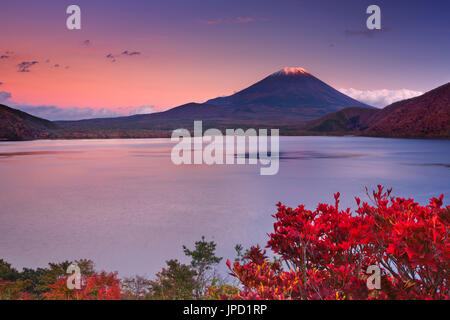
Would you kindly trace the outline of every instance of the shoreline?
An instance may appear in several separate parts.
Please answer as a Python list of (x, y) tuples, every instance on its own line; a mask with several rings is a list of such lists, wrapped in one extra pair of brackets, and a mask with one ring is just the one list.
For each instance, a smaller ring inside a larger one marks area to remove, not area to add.
[[(47, 138), (25, 139), (0, 139), (0, 144), (7, 142), (19, 142), (42, 141), (68, 141), (75, 140), (80, 141), (84, 140), (88, 141), (93, 140), (126, 140), (149, 139), (171, 139), (171, 136), (167, 135), (160, 135), (162, 136), (144, 137), (140, 136), (132, 137), (91, 137), (69, 138), (64, 138), (60, 137), (54, 138)], [(387, 136), (372, 136), (343, 134), (341, 135), (329, 135), (321, 134), (313, 135), (315, 134), (295, 135), (282, 135), (282, 134), (278, 137), (356, 137), (367, 138), (390, 139), (417, 140), (423, 140), (430, 141), (428, 140), (444, 141), (446, 140), (450, 141), (450, 137), (409, 137)]]

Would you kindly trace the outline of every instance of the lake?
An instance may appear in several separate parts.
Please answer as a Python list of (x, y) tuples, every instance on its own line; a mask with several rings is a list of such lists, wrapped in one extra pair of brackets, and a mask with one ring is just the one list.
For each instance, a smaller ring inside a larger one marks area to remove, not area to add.
[(169, 154), (173, 145), (168, 139), (95, 140), (7, 142), (0, 142), (0, 256), (18, 268), (44, 266), (49, 262), (87, 258), (94, 260), (97, 269), (117, 270), (122, 277), (136, 274), (152, 276), (164, 266), (166, 260), (174, 258), (187, 262), (183, 255), (182, 244), (190, 246), (203, 235), (217, 242), (218, 255), (224, 256), (221, 271), (227, 258), (231, 260), (235, 257), (233, 247), (238, 243), (248, 246), (257, 243), (264, 245), (271, 230), (277, 201), (293, 207), (302, 204), (311, 209), (319, 202), (333, 202), (333, 192), (341, 192), (341, 206), (355, 207), (354, 196), (367, 200), (364, 188), (374, 189), (378, 183), (393, 189), (393, 195), (412, 198), (425, 205), (430, 197), (445, 194), (444, 203), (448, 205), (450, 169), (450, 141), (392, 139), (353, 137), (281, 137), (279, 174), (272, 176), (261, 176), (257, 165), (173, 165)]

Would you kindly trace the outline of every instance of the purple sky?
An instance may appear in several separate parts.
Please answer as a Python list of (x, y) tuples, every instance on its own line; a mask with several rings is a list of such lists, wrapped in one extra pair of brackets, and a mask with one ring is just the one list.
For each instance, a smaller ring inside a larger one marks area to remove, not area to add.
[[(450, 1), (371, 1), (357, 0), (335, 1), (189, 0), (70, 1), (50, 0), (38, 1), (1, 1), (0, 38), (0, 103), (32, 110), (35, 114), (52, 118), (76, 118), (127, 114), (162, 110), (192, 101), (203, 102), (213, 97), (231, 94), (286, 66), (300, 66), (336, 88), (365, 102), (381, 107), (393, 101), (425, 92), (450, 81), (450, 34)], [(82, 12), (82, 30), (67, 31), (65, 10), (70, 3), (80, 5)], [(366, 8), (372, 4), (380, 5), (382, 15), (382, 31), (369, 31), (366, 27)]]

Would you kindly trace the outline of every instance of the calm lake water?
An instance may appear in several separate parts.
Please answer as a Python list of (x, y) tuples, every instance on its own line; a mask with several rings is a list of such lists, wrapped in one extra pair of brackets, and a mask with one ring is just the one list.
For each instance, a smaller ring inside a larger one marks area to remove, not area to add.
[(355, 137), (281, 137), (279, 174), (273, 176), (260, 176), (258, 166), (242, 166), (173, 165), (170, 159), (172, 143), (167, 139), (0, 142), (0, 256), (18, 268), (44, 266), (48, 262), (86, 258), (94, 259), (97, 269), (116, 270), (123, 276), (138, 274), (151, 276), (162, 268), (166, 260), (173, 258), (186, 262), (182, 249), (183, 244), (191, 245), (203, 235), (217, 242), (219, 256), (234, 259), (234, 245), (240, 243), (247, 247), (253, 244), (265, 244), (268, 232), (272, 231), (275, 204), (279, 201), (291, 206), (303, 204), (312, 209), (320, 202), (333, 202), (333, 193), (340, 191), (343, 206), (354, 207), (354, 195), (366, 200), (365, 187), (374, 189), (378, 183), (393, 188), (394, 195), (413, 198), (425, 205), (429, 198), (444, 193), (446, 205), (450, 194), (450, 141), (387, 139)]

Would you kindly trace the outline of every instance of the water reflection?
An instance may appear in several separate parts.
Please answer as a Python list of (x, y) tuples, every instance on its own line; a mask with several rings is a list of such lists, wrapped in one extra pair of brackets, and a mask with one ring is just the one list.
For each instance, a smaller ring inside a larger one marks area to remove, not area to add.
[(331, 202), (333, 193), (339, 191), (342, 195), (342, 206), (354, 206), (354, 196), (365, 198), (365, 187), (375, 188), (378, 183), (393, 188), (395, 195), (412, 197), (425, 204), (429, 198), (444, 193), (448, 204), (450, 141), (384, 139), (345, 137), (281, 137), (280, 170), (276, 176), (260, 176), (258, 167), (233, 165), (211, 166), (204, 165), (174, 166), (170, 160), (171, 143), (168, 139), (40, 141), (0, 143), (0, 256), (18, 267), (38, 267), (52, 261), (83, 258), (93, 258), (99, 269), (118, 270), (122, 275), (141, 274), (154, 275), (170, 257), (183, 260), (182, 244), (191, 244), (203, 235), (217, 242), (219, 255), (233, 259), (233, 246), (239, 242), (246, 246), (257, 243), (264, 244), (267, 233), (273, 231), (271, 215), (275, 213), (275, 204), (280, 201), (293, 207), (301, 203), (312, 209), (319, 202)]

